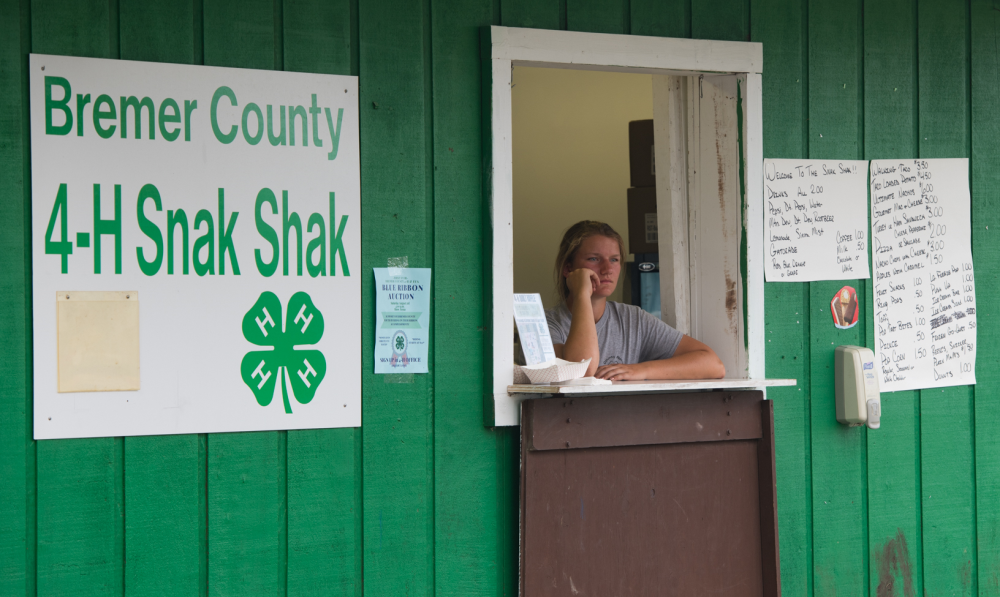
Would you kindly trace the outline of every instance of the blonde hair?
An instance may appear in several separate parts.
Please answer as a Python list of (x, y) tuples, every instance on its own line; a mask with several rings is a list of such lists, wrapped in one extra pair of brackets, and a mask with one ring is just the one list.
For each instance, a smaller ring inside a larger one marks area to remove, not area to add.
[(625, 256), (625, 251), (623, 239), (610, 225), (597, 221), (584, 220), (572, 225), (565, 233), (561, 241), (555, 264), (555, 280), (557, 291), (561, 299), (565, 301), (569, 294), (569, 289), (563, 273), (565, 266), (573, 261), (578, 250), (583, 241), (592, 236), (604, 236), (617, 242), (622, 258)]

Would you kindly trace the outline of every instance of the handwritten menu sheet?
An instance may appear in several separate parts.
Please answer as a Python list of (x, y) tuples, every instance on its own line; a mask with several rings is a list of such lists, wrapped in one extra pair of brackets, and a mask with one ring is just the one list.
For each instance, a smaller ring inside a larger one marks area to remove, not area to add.
[(869, 278), (870, 274), (867, 256), (868, 243), (867, 192), (867, 161), (764, 160), (764, 191), (766, 218), (766, 243), (765, 274), (767, 282), (796, 282)]
[(876, 361), (880, 369), (880, 384), (882, 392), (974, 384), (977, 336), (975, 287), (971, 248), (969, 172), (967, 159), (930, 159), (926, 160), (878, 160), (870, 163), (874, 282)]

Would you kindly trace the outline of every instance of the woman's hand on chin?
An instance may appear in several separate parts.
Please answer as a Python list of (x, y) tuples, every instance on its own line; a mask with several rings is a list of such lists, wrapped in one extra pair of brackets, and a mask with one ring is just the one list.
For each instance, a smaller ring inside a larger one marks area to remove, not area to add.
[(567, 285), (571, 295), (588, 301), (600, 283), (598, 275), (592, 270), (585, 268), (580, 268), (569, 273), (566, 277)]
[(617, 364), (600, 366), (595, 372), (594, 377), (601, 379), (605, 379), (614, 381), (637, 380), (646, 380), (646, 374), (645, 367), (641, 364)]

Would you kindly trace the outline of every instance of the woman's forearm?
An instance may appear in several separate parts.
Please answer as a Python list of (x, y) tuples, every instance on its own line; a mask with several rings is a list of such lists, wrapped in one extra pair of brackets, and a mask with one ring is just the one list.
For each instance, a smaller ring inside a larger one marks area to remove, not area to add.
[(645, 369), (645, 379), (717, 379), (725, 376), (725, 366), (714, 352), (709, 350), (694, 350), (668, 359), (644, 362), (640, 365)]
[(587, 376), (592, 376), (600, 364), (600, 357), (597, 334), (592, 305), (589, 300), (575, 300), (572, 309), (572, 320), (570, 330), (563, 348), (563, 358), (568, 361), (581, 361), (590, 357), (591, 362), (586, 373)]

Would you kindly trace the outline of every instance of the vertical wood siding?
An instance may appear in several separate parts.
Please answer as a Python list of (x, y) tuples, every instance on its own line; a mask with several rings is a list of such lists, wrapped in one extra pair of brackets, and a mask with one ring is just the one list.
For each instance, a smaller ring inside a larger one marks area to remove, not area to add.
[(978, 335), (980, 344), (977, 366), (977, 385), (974, 392), (975, 490), (976, 550), (979, 594), (994, 597), (1000, 595), (1000, 306), (996, 297), (1000, 296), (1000, 237), (995, 236), (1000, 232), (1000, 170), (996, 166), (1000, 161), (1000, 77), (1000, 8), (993, 2), (978, 0), (971, 2), (971, 136), (973, 201), (972, 206), (973, 255), (976, 269), (978, 312), (984, 314)]
[[(870, 304), (853, 330), (835, 330), (826, 306), (841, 282), (766, 284), (767, 376), (797, 378), (797, 386), (774, 389), (782, 580), (785, 595), (1000, 595), (1000, 244), (1000, 77), (1000, 11), (993, 0), (708, 0), (379, 0), (0, 0), (0, 388), (0, 595), (517, 595), (517, 430), (482, 427), (483, 305), (483, 229), (480, 28), (489, 25), (764, 42), (764, 155), (779, 158), (971, 157), (972, 219), (980, 328), (977, 386), (883, 395), (884, 427), (875, 432), (837, 425), (833, 412), (832, 352), (836, 344), (873, 344), (874, 322)], [(360, 75), (363, 234), (363, 429), (31, 441), (30, 181), (27, 80), (28, 52), (306, 72)], [(429, 375), (372, 375), (373, 269), (402, 256), (413, 267), (434, 267), (432, 371)], [(871, 300), (871, 281), (851, 281), (866, 304)]]
[[(892, 418), (893, 424), (884, 425), (878, 432), (867, 433), (869, 502), (868, 509), (869, 591), (875, 594), (923, 595), (920, 493), (920, 392), (908, 391), (885, 394), (886, 416)], [(865, 131), (864, 146), (866, 159), (896, 156), (902, 158), (918, 158), (917, 19), (917, 8), (914, 2), (898, 1), (868, 4), (865, 8)], [(875, 324), (866, 329), (866, 345), (873, 346)], [(874, 305), (866, 305), (866, 316), (872, 322)], [(864, 282), (866, 291), (872, 297), (872, 283), (870, 279)]]

